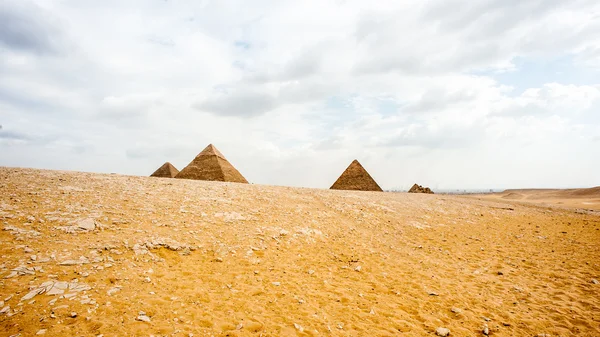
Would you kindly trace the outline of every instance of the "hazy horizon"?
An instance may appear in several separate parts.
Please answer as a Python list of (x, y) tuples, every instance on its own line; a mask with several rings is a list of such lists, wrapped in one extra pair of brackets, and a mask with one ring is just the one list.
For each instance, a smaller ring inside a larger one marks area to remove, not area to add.
[(457, 1), (384, 1), (373, 3), (354, 1), (255, 1), (251, 6), (242, 1), (147, 1), (7, 0), (0, 5), (0, 166), (37, 168), (140, 175), (149, 175), (167, 160), (180, 170), (211, 142), (250, 182), (260, 184), (328, 188), (353, 160), (357, 158), (384, 190), (405, 189), (416, 183), (439, 191), (523, 188), (575, 188), (600, 186), (600, 3), (593, 1), (488, 1), (472, 3)]

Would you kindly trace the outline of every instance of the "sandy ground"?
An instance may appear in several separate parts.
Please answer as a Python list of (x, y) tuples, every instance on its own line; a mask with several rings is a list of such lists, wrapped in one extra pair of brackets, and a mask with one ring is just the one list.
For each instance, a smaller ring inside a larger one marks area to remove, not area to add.
[(486, 325), (490, 336), (600, 336), (600, 227), (599, 213), (456, 196), (321, 190), (171, 179), (20, 169), (0, 168), (0, 335), (95, 336), (432, 336), (440, 326), (451, 330), (450, 336), (482, 336)]
[(600, 187), (581, 189), (517, 189), (507, 190), (501, 193), (496, 193), (480, 195), (476, 197), (497, 201), (508, 201), (514, 203), (527, 203), (536, 204), (542, 206), (555, 206), (563, 208), (572, 208), (584, 210), (591, 210), (600, 211)]

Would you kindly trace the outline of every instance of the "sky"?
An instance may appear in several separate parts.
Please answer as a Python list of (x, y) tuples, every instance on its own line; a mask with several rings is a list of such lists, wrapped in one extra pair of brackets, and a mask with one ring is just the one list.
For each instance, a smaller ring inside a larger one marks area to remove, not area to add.
[(600, 186), (600, 3), (596, 0), (416, 0), (398, 1), (308, 0), (304, 1), (168, 0), (1, 0), (0, 13), (0, 166), (148, 175), (168, 160), (180, 170), (212, 142), (251, 183), (261, 184), (329, 188), (353, 159), (358, 159), (383, 189), (408, 189), (414, 182), (435, 189), (566, 188)]

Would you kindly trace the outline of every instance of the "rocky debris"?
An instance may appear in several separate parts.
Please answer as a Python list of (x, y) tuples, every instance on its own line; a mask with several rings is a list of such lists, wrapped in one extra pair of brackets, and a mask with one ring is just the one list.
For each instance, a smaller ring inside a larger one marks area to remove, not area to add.
[(71, 312), (69, 316), (69, 317), (74, 318), (76, 318), (78, 316), (76, 312)]
[(37, 231), (33, 230), (27, 230), (19, 228), (14, 226), (8, 225), (9, 226), (4, 226), (3, 230), (5, 231), (9, 231), (12, 235), (15, 235), (17, 240), (21, 240), (25, 239), (21, 236), (25, 236), (25, 238), (33, 238), (41, 236), (41, 233)]
[(146, 322), (148, 323), (151, 322), (150, 316), (149, 318), (144, 311), (140, 311), (138, 316), (136, 318), (137, 321)]
[(453, 313), (458, 314), (462, 313), (462, 310), (461, 309), (456, 307), (452, 307), (451, 310)]
[(66, 260), (60, 263), (60, 265), (64, 266), (68, 266), (86, 264), (90, 263), (90, 262), (86, 257), (82, 256), (79, 259), (75, 260)]
[(424, 187), (415, 183), (408, 192), (409, 193), (419, 193), (434, 194), (434, 193), (430, 188), (426, 187)]
[(304, 328), (300, 325), (296, 323), (294, 323), (294, 327), (300, 332), (303, 332), (304, 330)]
[(487, 336), (488, 334), (489, 336), (489, 328), (487, 324), (484, 324), (483, 328), (482, 329), (482, 333)]
[(0, 311), (0, 314), (6, 314), (10, 312), (10, 306), (6, 305), (8, 306), (3, 307)]
[(69, 297), (72, 297), (76, 295), (76, 293), (84, 291), (91, 290), (91, 286), (77, 282), (53, 281), (48, 281), (43, 283), (39, 286), (31, 290), (26, 295), (21, 298), (21, 301), (29, 300), (33, 298), (37, 295), (40, 295), (45, 293), (48, 295), (60, 295), (64, 294), (68, 292)]
[(35, 269), (32, 267), (28, 267), (21, 265), (21, 266), (14, 268), (9, 275), (5, 276), (5, 278), (10, 278), (18, 276), (27, 275), (35, 275)]
[(440, 327), (439, 326), (436, 330), (436, 334), (443, 337), (451, 335), (450, 334), (450, 330), (446, 328)]
[(600, 283), (597, 279), (593, 279), (590, 281), (594, 284), (600, 284)]
[(91, 218), (86, 218), (77, 221), (74, 225), (66, 226), (56, 226), (55, 229), (61, 230), (67, 233), (76, 234), (74, 233), (89, 232), (93, 231), (102, 224)]
[(46, 334), (47, 330), (45, 329), (41, 329), (37, 331), (36, 335), (42, 335)]
[(175, 240), (168, 238), (159, 237), (157, 238), (149, 239), (144, 242), (135, 244), (132, 248), (136, 255), (143, 255), (148, 254), (153, 255), (148, 251), (154, 249), (165, 248), (169, 250), (176, 251), (195, 251), (197, 248), (194, 246), (183, 244)]
[(120, 291), (121, 289), (121, 287), (117, 286), (119, 287), (114, 287), (110, 289), (107, 291), (107, 295), (111, 296)]

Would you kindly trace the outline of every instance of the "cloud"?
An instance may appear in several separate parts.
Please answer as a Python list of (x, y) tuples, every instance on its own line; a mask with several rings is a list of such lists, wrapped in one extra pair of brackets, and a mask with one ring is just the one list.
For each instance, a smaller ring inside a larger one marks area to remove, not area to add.
[[(600, 125), (599, 76), (600, 25), (598, 1), (515, 1), (488, 0), (466, 5), (459, 1), (424, 0), (364, 2), (360, 1), (254, 1), (251, 6), (241, 0), (200, 2), (188, 1), (123, 2), (11, 0), (0, 3), (0, 119), (5, 128), (0, 131), (0, 165), (28, 166), (148, 175), (166, 160), (181, 168), (209, 143), (214, 143), (252, 182), (328, 188), (352, 159), (359, 159), (384, 188), (406, 186), (416, 182), (440, 188), (507, 187), (526, 183), (546, 187), (600, 184), (593, 168), (600, 166), (598, 156), (583, 156), (595, 152)], [(579, 161), (578, 174), (566, 174)]]
[(61, 32), (56, 23), (49, 20), (48, 16), (43, 9), (27, 0), (19, 1), (8, 0), (0, 3), (0, 44), (7, 48), (20, 51), (31, 52), (38, 54), (54, 54), (61, 51)]

